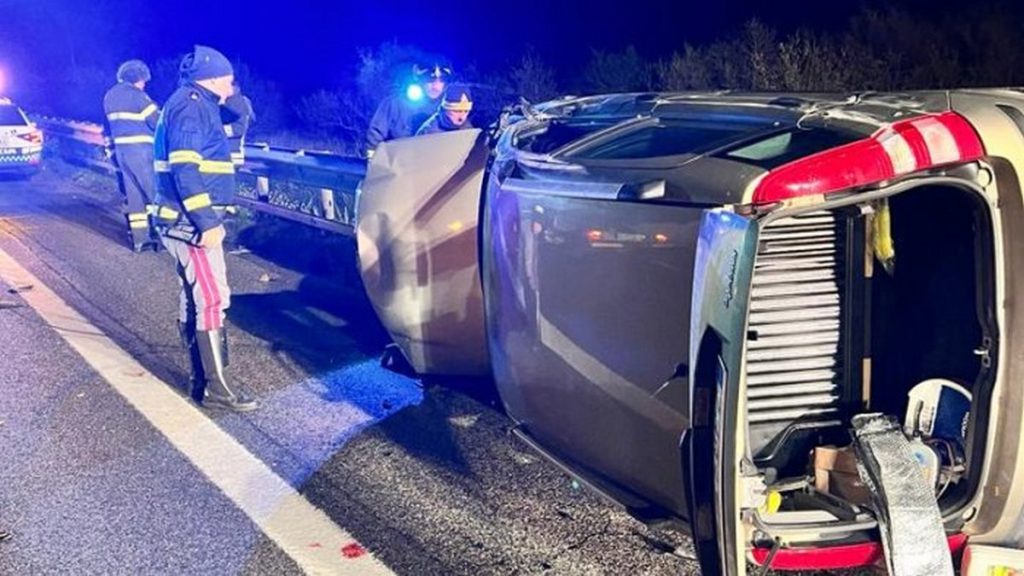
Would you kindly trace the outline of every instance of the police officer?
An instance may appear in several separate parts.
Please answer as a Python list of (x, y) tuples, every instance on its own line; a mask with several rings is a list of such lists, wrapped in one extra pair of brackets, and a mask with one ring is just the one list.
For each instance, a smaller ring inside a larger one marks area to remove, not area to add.
[(158, 107), (145, 92), (145, 87), (151, 76), (147, 65), (139, 60), (129, 60), (121, 65), (117, 72), (117, 83), (104, 96), (104, 107), (115, 149), (115, 160), (120, 170), (122, 187), (126, 202), (126, 216), (131, 244), (135, 252), (140, 252), (148, 246), (157, 249), (159, 245), (157, 236), (150, 226), (149, 214), (151, 210), (154, 190), (153, 157), (154, 132), (159, 112)]
[(472, 96), (467, 85), (453, 82), (446, 90), (439, 108), (417, 131), (416, 135), (430, 134), (472, 128), (472, 125), (468, 118), (473, 106)]
[(229, 60), (212, 48), (198, 45), (181, 63), (181, 85), (167, 101), (157, 126), (155, 140), (155, 164), (158, 175), (156, 220), (161, 230), (164, 245), (175, 258), (181, 286), (179, 324), (182, 340), (189, 352), (191, 369), (190, 386), (192, 397), (203, 406), (242, 411), (255, 410), (257, 402), (234, 384), (226, 372), (228, 361), (227, 337), (224, 327), (225, 312), (230, 303), (230, 292), (226, 277), (223, 243), (225, 233), (224, 220), (228, 207), (232, 206), (236, 185), (229, 144), (221, 119), (220, 105), (233, 93), (233, 69)]
[(440, 99), (451, 76), (450, 68), (437, 64), (429, 68), (414, 67), (414, 74), (418, 83), (410, 87), (407, 94), (392, 94), (379, 105), (370, 123), (365, 142), (365, 152), (368, 157), (372, 157), (374, 150), (383, 141), (413, 136), (418, 128), (436, 110)]
[(235, 91), (225, 102), (221, 108), (221, 116), (227, 138), (230, 146), (232, 162), (237, 166), (244, 164), (244, 154), (245, 138), (251, 124), (255, 122), (255, 116), (251, 101), (248, 97), (241, 93), (237, 80), (233, 86)]

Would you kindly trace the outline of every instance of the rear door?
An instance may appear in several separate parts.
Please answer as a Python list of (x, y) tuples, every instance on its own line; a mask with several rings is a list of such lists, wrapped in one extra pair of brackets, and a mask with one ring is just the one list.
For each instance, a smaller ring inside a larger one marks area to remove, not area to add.
[(357, 239), (361, 274), (368, 295), (381, 321), (417, 373), (474, 376), (489, 375), (489, 360), (485, 343), (482, 296), (479, 274), (477, 225), (483, 176), (488, 154), (482, 131), (473, 129), (384, 142), (374, 155), (357, 198)]
[(1024, 479), (1024, 385), (1024, 359), (1021, 354), (1024, 344), (1024, 252), (1024, 208), (1021, 191), (1024, 187), (1024, 96), (1018, 91), (1004, 90), (954, 91), (949, 97), (953, 109), (965, 117), (978, 131), (992, 166), (993, 184), (981, 183), (989, 194), (994, 217), (993, 228), (996, 242), (995, 275), (996, 302), (1004, 303), (996, 312), (1000, 333), (996, 386), (989, 398), (977, 398), (984, 408), (972, 411), (972, 427), (986, 420), (988, 435), (978, 435), (973, 441), (973, 453), (985, 453), (979, 496), (964, 513), (967, 523), (964, 529), (974, 543), (1024, 548)]
[(746, 573), (745, 535), (739, 527), (740, 496), (736, 482), (741, 475), (740, 464), (746, 460), (745, 434), (737, 416), (745, 410), (742, 377), (750, 281), (756, 254), (758, 233), (756, 223), (725, 208), (704, 211), (697, 245), (693, 279), (694, 291), (691, 309), (690, 361), (692, 386), (692, 404), (688, 490), (693, 516), (691, 521), (694, 539), (703, 574), (737, 575)]

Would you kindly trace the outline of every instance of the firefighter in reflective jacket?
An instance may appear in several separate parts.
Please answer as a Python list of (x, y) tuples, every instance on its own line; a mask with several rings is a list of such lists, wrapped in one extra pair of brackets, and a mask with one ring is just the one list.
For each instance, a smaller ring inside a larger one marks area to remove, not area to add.
[(469, 116), (473, 106), (472, 96), (467, 86), (463, 84), (453, 83), (446, 90), (438, 110), (417, 130), (416, 135), (431, 134), (473, 128)]
[(365, 155), (371, 158), (376, 148), (381, 142), (415, 135), (417, 130), (437, 108), (438, 104), (452, 73), (450, 68), (436, 64), (428, 68), (414, 67), (413, 72), (417, 83), (409, 86), (405, 94), (392, 94), (380, 104), (372, 117), (365, 140)]
[(245, 137), (250, 127), (255, 121), (255, 116), (250, 99), (241, 93), (237, 80), (234, 84), (234, 91), (221, 107), (221, 116), (227, 138), (230, 146), (232, 162), (237, 166), (244, 164), (244, 155)]
[(232, 208), (236, 184), (229, 145), (220, 116), (220, 105), (232, 94), (233, 67), (219, 51), (203, 46), (196, 46), (193, 53), (186, 55), (181, 64), (181, 85), (167, 101), (159, 119), (155, 139), (155, 165), (158, 177), (156, 222), (161, 231), (164, 245), (175, 258), (181, 287), (179, 325), (182, 340), (189, 352), (191, 369), (190, 390), (193, 399), (202, 406), (242, 411), (254, 410), (258, 403), (231, 382), (226, 371), (228, 363), (227, 334), (224, 329), (225, 312), (230, 303), (230, 292), (226, 277), (223, 241), (225, 234), (224, 219)]
[(150, 80), (150, 72), (146, 64), (138, 60), (131, 60), (122, 64), (117, 71), (118, 83), (107, 92), (104, 98), (104, 108), (115, 150), (115, 160), (120, 170), (122, 188), (126, 202), (126, 216), (131, 244), (135, 252), (140, 252), (148, 246), (157, 249), (159, 241), (149, 222), (154, 192), (153, 151), (154, 131), (158, 117), (158, 107), (144, 91), (146, 83)]

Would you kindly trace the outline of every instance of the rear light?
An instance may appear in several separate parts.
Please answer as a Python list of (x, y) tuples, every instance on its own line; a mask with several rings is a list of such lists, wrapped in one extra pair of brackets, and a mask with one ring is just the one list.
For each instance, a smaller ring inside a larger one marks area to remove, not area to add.
[(974, 161), (984, 156), (985, 152), (979, 137), (971, 125), (961, 116), (953, 111), (921, 116), (897, 122), (881, 129), (868, 138), (812, 155), (779, 167), (766, 174), (758, 184), (753, 195), (753, 203), (764, 204), (801, 196), (827, 194), (851, 188), (874, 184), (907, 174), (940, 166)]
[(34, 131), (24, 134), (19, 135), (20, 138), (29, 142), (33, 144), (42, 144), (43, 138), (42, 132), (38, 130), (34, 130)]
[(602, 240), (603, 236), (603, 232), (600, 230), (590, 230), (586, 232), (587, 239), (591, 242), (598, 242)]
[[(836, 570), (871, 566), (883, 560), (883, 546), (877, 542), (866, 543), (816, 548), (800, 548), (780, 549), (772, 559), (770, 568), (777, 570), (801, 571), (806, 570)], [(956, 555), (962, 551), (968, 538), (962, 534), (955, 534), (947, 537), (947, 541), (951, 554)], [(762, 567), (770, 555), (770, 549), (758, 547), (751, 551), (754, 563)]]

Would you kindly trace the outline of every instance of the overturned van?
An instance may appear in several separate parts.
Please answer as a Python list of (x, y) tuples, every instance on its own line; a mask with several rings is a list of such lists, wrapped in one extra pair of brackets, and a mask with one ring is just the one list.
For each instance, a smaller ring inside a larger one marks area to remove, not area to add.
[[(864, 95), (627, 94), (562, 100), (531, 109), (492, 136), (473, 130), (389, 142), (374, 156), (358, 202), (360, 261), (368, 295), (404, 356), (420, 374), (492, 375), (518, 435), (578, 478), (645, 520), (688, 525), (705, 574), (745, 574), (750, 565), (793, 570), (844, 568), (886, 562), (893, 573), (950, 573), (964, 546), (974, 547), (975, 570), (988, 551), (1024, 548), (1024, 451), (1020, 429), (1024, 414), (1022, 313), (1015, 300), (1024, 282), (1024, 93), (992, 90)], [(915, 564), (914, 557), (939, 558), (935, 565)]]

